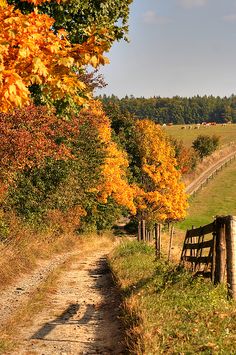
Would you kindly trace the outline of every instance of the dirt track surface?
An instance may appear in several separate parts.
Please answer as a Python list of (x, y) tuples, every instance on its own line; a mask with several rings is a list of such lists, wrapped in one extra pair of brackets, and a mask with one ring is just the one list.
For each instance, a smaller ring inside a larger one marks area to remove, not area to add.
[(34, 290), (43, 282), (50, 272), (60, 265), (74, 253), (65, 253), (65, 254), (57, 256), (50, 260), (45, 260), (40, 262), (40, 266), (35, 270), (31, 273), (19, 278), (17, 282), (12, 285), (1, 291), (0, 302), (0, 325), (2, 325), (10, 319), (15, 310), (16, 310), (23, 304), (28, 300), (30, 293)]
[(66, 269), (61, 275), (56, 290), (48, 304), (41, 313), (33, 317), (31, 325), (21, 329), (17, 335), (16, 340), (19, 345), (16, 349), (6, 354), (22, 354), (28, 355), (39, 354), (43, 355), (54, 354), (76, 354), (126, 354), (123, 342), (123, 332), (121, 323), (119, 319), (120, 314), (119, 299), (116, 290), (113, 285), (111, 273), (108, 267), (106, 257), (109, 250), (102, 250), (84, 258), (74, 256)]

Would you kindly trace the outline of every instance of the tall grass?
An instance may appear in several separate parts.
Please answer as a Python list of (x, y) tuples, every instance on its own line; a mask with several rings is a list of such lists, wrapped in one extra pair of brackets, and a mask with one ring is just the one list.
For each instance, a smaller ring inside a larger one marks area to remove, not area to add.
[(154, 262), (154, 251), (148, 248), (144, 244), (135, 242), (128, 242), (117, 248), (111, 258), (111, 265), (123, 293), (124, 301), (124, 320), (127, 326), (127, 341), (130, 353), (137, 354), (213, 354), (235, 354), (236, 309), (235, 305), (227, 299), (227, 290), (222, 286), (215, 287), (210, 281), (200, 278), (193, 278), (190, 273), (179, 267), (169, 264), (164, 260)]
[(93, 243), (95, 247), (98, 239), (103, 239), (95, 233), (81, 236), (71, 231), (66, 233), (59, 234), (52, 228), (37, 230), (39, 229), (33, 229), (23, 222), (13, 214), (11, 216), (11, 220), (8, 226), (8, 237), (0, 239), (0, 290), (5, 287), (23, 274), (30, 272), (39, 264), (40, 260), (52, 258), (55, 254), (66, 253), (78, 249), (93, 248)]

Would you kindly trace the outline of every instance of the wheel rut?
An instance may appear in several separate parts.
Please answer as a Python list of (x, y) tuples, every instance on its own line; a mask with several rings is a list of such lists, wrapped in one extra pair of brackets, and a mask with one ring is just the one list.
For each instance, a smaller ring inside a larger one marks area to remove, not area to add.
[(41, 313), (32, 318), (31, 325), (23, 328), (19, 331), (16, 339), (19, 346), (9, 354), (39, 354), (43, 355), (54, 354), (126, 354), (124, 342), (124, 333), (120, 319), (120, 299), (112, 280), (112, 276), (107, 263), (108, 250), (102, 250), (91, 255), (83, 259), (74, 256), (66, 269), (61, 275), (55, 292)]

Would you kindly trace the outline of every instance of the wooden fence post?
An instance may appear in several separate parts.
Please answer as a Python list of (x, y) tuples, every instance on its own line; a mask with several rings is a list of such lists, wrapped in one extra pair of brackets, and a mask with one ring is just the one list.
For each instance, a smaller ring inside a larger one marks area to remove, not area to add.
[(226, 246), (225, 225), (225, 217), (224, 219), (220, 217), (216, 219), (216, 223), (215, 244), (215, 250), (212, 252), (215, 252), (215, 266), (214, 279), (214, 283), (222, 283), (225, 281), (226, 261)]
[(138, 241), (141, 241), (141, 232), (142, 234), (141, 225), (141, 221), (139, 221), (138, 224)]
[(235, 301), (236, 299), (236, 217), (234, 216), (228, 216), (226, 220), (227, 220), (226, 227), (226, 236), (227, 258), (227, 282), (229, 286), (229, 294)]
[(211, 281), (214, 283), (216, 283), (215, 279), (216, 275), (216, 231), (214, 231), (213, 234), (213, 239), (212, 252), (212, 256), (211, 273)]
[(150, 242), (150, 232), (151, 231), (147, 230), (147, 242)]
[(145, 220), (142, 220), (141, 223), (141, 240), (144, 241), (145, 241), (145, 230), (146, 232), (145, 224)]
[(175, 226), (171, 225), (170, 232), (170, 237), (169, 246), (168, 257), (168, 261), (170, 261), (170, 260), (172, 245), (174, 231), (174, 227)]
[(156, 260), (159, 259), (160, 259), (160, 231), (159, 224), (155, 224), (154, 230), (155, 238), (155, 252)]
[(148, 242), (148, 231), (146, 227), (145, 228), (145, 242)]
[(150, 242), (154, 241), (153, 240), (153, 229), (151, 229), (150, 232)]

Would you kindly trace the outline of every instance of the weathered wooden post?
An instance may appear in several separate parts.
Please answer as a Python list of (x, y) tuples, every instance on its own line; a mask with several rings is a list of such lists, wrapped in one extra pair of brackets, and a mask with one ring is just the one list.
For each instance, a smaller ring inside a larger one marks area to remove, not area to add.
[(145, 220), (142, 220), (141, 223), (141, 241), (145, 241), (145, 233), (146, 229), (145, 224)]
[(156, 259), (160, 259), (160, 231), (159, 224), (156, 223), (154, 228), (155, 238), (155, 253)]
[(142, 232), (141, 227), (141, 221), (139, 221), (138, 224), (138, 241), (141, 241), (142, 236), (141, 235)]
[(212, 248), (212, 256), (211, 273), (211, 280), (213, 283), (217, 283), (215, 282), (216, 272), (216, 229), (213, 233), (213, 239), (212, 243), (213, 241)]
[(146, 226), (145, 229), (145, 242), (148, 242), (148, 230)]
[(226, 244), (225, 227), (226, 219), (224, 218), (219, 217), (216, 219), (215, 244), (215, 268), (214, 279), (214, 283), (222, 283), (225, 281), (226, 265)]
[(168, 261), (170, 261), (171, 252), (172, 246), (173, 237), (174, 233), (174, 227), (175, 226), (171, 225), (170, 232), (170, 237), (169, 246), (168, 257)]
[[(190, 252), (190, 256), (193, 257), (197, 257), (197, 249), (192, 249), (191, 247)], [(191, 235), (190, 242), (191, 244), (196, 242), (197, 244), (197, 237), (192, 237)], [(196, 262), (192, 262), (192, 270), (194, 273)], [(192, 224), (192, 229), (193, 231), (194, 227)]]
[(146, 241), (149, 242), (150, 236), (150, 232), (147, 228), (146, 230)]
[(153, 227), (150, 231), (150, 240), (151, 244), (153, 240), (153, 231), (154, 233)]
[(235, 301), (236, 299), (236, 217), (234, 216), (229, 216), (227, 217), (226, 218), (226, 237), (227, 259), (227, 282), (229, 286), (229, 294)]

